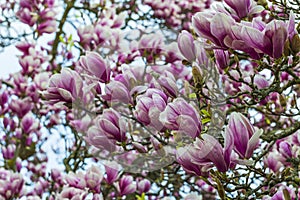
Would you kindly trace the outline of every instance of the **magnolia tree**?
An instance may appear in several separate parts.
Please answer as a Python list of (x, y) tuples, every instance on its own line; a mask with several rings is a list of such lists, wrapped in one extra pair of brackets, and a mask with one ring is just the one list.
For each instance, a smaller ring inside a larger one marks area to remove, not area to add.
[[(0, 8), (1, 50), (15, 45), (19, 62), (20, 71), (1, 79), (0, 102), (1, 121), (0, 199), (91, 199), (95, 200), (102, 199), (184, 199), (188, 200), (207, 199), (260, 199), (285, 200), (298, 199), (300, 195), (300, 116), (300, 67), (299, 62), (300, 40), (297, 27), (300, 16), (299, 1), (229, 0), (220, 1), (204, 0), (80, 0), (2, 0)], [(1, 67), (15, 67), (6, 59)]]

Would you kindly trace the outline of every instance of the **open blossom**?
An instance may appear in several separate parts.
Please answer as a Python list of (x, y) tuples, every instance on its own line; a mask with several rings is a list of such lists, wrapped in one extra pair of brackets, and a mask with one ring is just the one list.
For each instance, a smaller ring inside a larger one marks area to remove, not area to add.
[(110, 162), (109, 160), (104, 166), (105, 166), (106, 175), (104, 179), (105, 179), (105, 181), (109, 184), (111, 184), (117, 180), (119, 175), (120, 168), (118, 164), (114, 161)]
[(159, 33), (157, 34), (153, 34), (143, 35), (140, 40), (138, 45), (138, 49), (139, 49), (141, 55), (147, 56), (148, 60), (152, 60), (153, 59), (153, 55), (158, 54), (162, 51), (163, 47), (163, 38), (161, 34)]
[(217, 139), (216, 140), (213, 136), (206, 134), (201, 135), (201, 139), (197, 138), (195, 142), (191, 145), (184, 147), (179, 148), (176, 153), (177, 162), (182, 165), (182, 166), (187, 172), (195, 174), (199, 176), (207, 176), (210, 169), (214, 166), (221, 172), (225, 172), (229, 169), (231, 162), (231, 155), (233, 148), (234, 143), (233, 139), (233, 135), (228, 134), (224, 134), (224, 149)]
[(57, 199), (85, 199), (88, 194), (88, 192), (84, 190), (68, 186), (64, 186), (62, 190), (58, 195), (57, 193)]
[[(216, 47), (225, 49), (230, 48), (243, 51), (249, 54), (252, 58), (257, 59), (261, 57), (263, 52), (271, 57), (276, 59), (282, 56), (285, 43), (288, 38), (295, 34), (294, 24), (292, 19), (287, 25), (285, 22), (278, 20), (273, 20), (266, 24), (258, 18), (253, 19), (251, 23), (237, 23), (228, 13), (216, 11), (208, 13), (200, 12), (194, 15), (192, 21), (193, 27), (198, 35), (213, 42), (216, 46)], [(226, 0), (227, 3), (238, 11), (242, 11), (241, 16), (245, 15), (246, 12), (256, 12), (261, 9), (260, 5), (249, 8), (253, 5), (249, 0), (245, 4), (235, 3), (231, 0)], [(247, 7), (241, 8), (235, 7), (241, 5)]]
[(264, 160), (264, 162), (265, 166), (272, 170), (274, 173), (278, 172), (281, 167), (283, 167), (283, 164), (282, 164), (285, 160), (282, 156), (281, 154), (276, 151), (273, 151), (268, 154), (268, 155)]
[(225, 145), (224, 150), (222, 147), (220, 143), (212, 136), (207, 134), (203, 134), (201, 137), (204, 139), (199, 139), (197, 138), (194, 144), (190, 150), (194, 163), (199, 164), (203, 164), (211, 162), (215, 165), (220, 172), (224, 172), (227, 171), (230, 165), (231, 160), (230, 158), (233, 146), (233, 138), (229, 136), (229, 137), (225, 138)]
[(89, 128), (87, 132), (87, 136), (85, 136), (85, 140), (91, 145), (95, 146), (97, 148), (111, 152), (115, 151), (117, 146), (116, 145), (116, 141), (119, 142), (123, 142), (127, 140), (126, 133), (126, 123), (119, 113), (111, 108), (112, 109), (107, 109), (103, 111), (102, 115), (98, 117), (95, 121), (96, 125)]
[(55, 168), (53, 169), (51, 169), (51, 177), (53, 180), (54, 181), (58, 184), (61, 185), (63, 185), (63, 179), (62, 172), (59, 170)]
[(157, 82), (161, 85), (159, 86), (164, 90), (167, 95), (173, 98), (177, 97), (178, 93), (178, 87), (177, 87), (175, 78), (173, 74), (167, 71), (166, 71), (158, 78)]
[(49, 73), (47, 72), (43, 72), (41, 73), (40, 73), (36, 75), (35, 74), (34, 81), (34, 82), (36, 86), (38, 89), (39, 90), (44, 90), (48, 87), (47, 86), (49, 79)]
[(146, 125), (150, 125), (158, 129), (158, 130), (162, 129), (163, 125), (159, 120), (159, 116), (161, 112), (165, 109), (167, 102), (168, 97), (165, 95), (163, 91), (156, 89), (151, 88), (147, 90), (145, 94), (141, 95), (138, 96), (136, 100), (137, 100), (136, 108), (134, 113), (136, 117), (138, 120)]
[(65, 179), (69, 186), (74, 187), (80, 189), (84, 189), (86, 186), (86, 182), (84, 178), (84, 174), (81, 172), (76, 173), (76, 174), (73, 172), (69, 172), (65, 177)]
[(63, 68), (60, 74), (56, 74), (52, 76), (51, 76), (47, 90), (43, 93), (45, 98), (47, 99), (50, 104), (53, 104), (61, 102), (71, 103), (77, 99), (83, 99), (83, 92), (82, 90), (83, 86), (83, 82), (80, 76), (77, 72), (72, 70), (68, 68)]
[(87, 52), (85, 56), (81, 56), (80, 61), (81, 66), (85, 69), (84, 70), (88, 72), (88, 74), (93, 75), (99, 79), (99, 81), (105, 83), (109, 81), (110, 79), (110, 75), (111, 71), (110, 66), (109, 66), (107, 61), (101, 57), (98, 53), (92, 52)]
[(115, 78), (116, 79), (112, 81), (106, 85), (105, 90), (105, 95), (101, 96), (104, 97), (102, 98), (108, 101), (114, 101), (118, 102), (127, 103), (131, 102), (131, 98), (129, 89), (128, 88), (123, 82), (115, 80), (117, 79)]
[(56, 13), (54, 5), (54, 2), (40, 1), (34, 1), (22, 0), (20, 3), (20, 8), (17, 13), (17, 17), (21, 20), (20, 21), (31, 26), (35, 25), (37, 22), (37, 32), (41, 35), (44, 33), (51, 33), (56, 31)]
[[(279, 184), (276, 188), (276, 192), (272, 197), (268, 196), (264, 196), (263, 200), (282, 200), (286, 199), (286, 196), (284, 190), (288, 193), (289, 197), (288, 199), (294, 199), (292, 200), (296, 199), (296, 194), (294, 190), (294, 188), (291, 188), (284, 185)], [(299, 194), (298, 192), (298, 196), (299, 198)]]
[(29, 26), (33, 26), (37, 21), (38, 19), (38, 15), (32, 12), (32, 9), (31, 9), (27, 7), (24, 7), (20, 9), (16, 14), (16, 15), (20, 20), (22, 22), (29, 25)]
[(24, 41), (17, 43), (15, 46), (16, 48), (24, 54), (24, 56), (26, 56), (30, 54), (30, 50), (31, 48), (34, 49), (35, 47), (35, 43), (26, 41)]
[(253, 126), (247, 118), (243, 115), (241, 113), (233, 112), (230, 116), (228, 126), (228, 130), (226, 134), (232, 134), (234, 139), (234, 149), (238, 154), (241, 158), (250, 158), (258, 144), (260, 135), (262, 134), (262, 130), (260, 129), (255, 131), (254, 127)]
[[(278, 58), (282, 56), (283, 51), (285, 42), (286, 42), (288, 35), (287, 27), (285, 23), (282, 21), (277, 20), (273, 20), (267, 24), (260, 23), (260, 29), (253, 27), (247, 26), (245, 25), (240, 28), (237, 26), (233, 26), (233, 30), (236, 35), (239, 35), (240, 39), (244, 41), (249, 47), (256, 49), (257, 52), (260, 53), (259, 50), (260, 51), (274, 58)], [(262, 26), (263, 30), (260, 30)]]
[(37, 59), (36, 57), (31, 55), (26, 55), (28, 56), (24, 56), (19, 58), (19, 62), (23, 70), (24, 75), (25, 74), (27, 74), (31, 73), (39, 68), (41, 64), (41, 60)]
[(74, 120), (71, 121), (70, 124), (71, 125), (75, 128), (80, 132), (86, 132), (88, 129), (92, 124), (92, 120), (90, 116), (89, 115), (85, 115), (84, 117), (80, 119)]
[(56, 21), (54, 20), (48, 20), (44, 21), (45, 22), (39, 24), (37, 28), (37, 30), (41, 36), (44, 33), (52, 33), (56, 31)]
[(160, 120), (166, 128), (168, 128), (172, 130), (176, 130), (181, 131), (193, 138), (198, 137), (201, 131), (201, 120), (199, 115), (196, 110), (192, 105), (188, 103), (182, 98), (176, 98), (172, 103), (168, 103), (168, 104), (165, 110), (161, 113), (159, 118)]
[(20, 99), (16, 99), (16, 100), (14, 99), (10, 102), (9, 106), (12, 111), (17, 114), (18, 117), (21, 118), (27, 114), (33, 107), (33, 105), (30, 99), (30, 98), (26, 97), (28, 98)]
[(92, 165), (87, 171), (84, 177), (84, 178), (86, 182), (87, 187), (92, 190), (96, 193), (100, 193), (100, 190), (101, 182), (103, 178), (103, 174), (100, 169), (101, 168), (95, 167), (97, 166)]
[(24, 180), (21, 174), (12, 172), (13, 171), (6, 170), (2, 168), (0, 168), (0, 199), (12, 199), (17, 196), (21, 197), (23, 193), (24, 181)]
[(235, 21), (229, 16), (223, 13), (211, 13), (199, 12), (193, 16), (192, 21), (193, 28), (194, 28), (196, 33), (200, 36), (211, 41), (216, 45), (220, 47), (227, 48), (224, 41), (225, 37), (231, 32), (231, 28), (235, 23)]
[(90, 47), (97, 38), (97, 36), (95, 32), (94, 27), (93, 25), (86, 25), (88, 26), (80, 27), (77, 29), (77, 33), (79, 37), (80, 41), (80, 44), (85, 48), (83, 49), (89, 50), (92, 48)]
[(177, 149), (176, 153), (176, 157), (177, 161), (183, 168), (186, 172), (194, 174), (200, 176), (206, 176), (208, 175), (208, 171), (212, 165), (208, 163), (203, 163), (201, 166), (199, 163), (195, 164), (192, 156), (187, 147), (181, 147)]
[(111, 152), (112, 152), (116, 150), (116, 146), (113, 140), (107, 139), (109, 138), (96, 127), (97, 126), (93, 126), (89, 128), (87, 132), (87, 136), (85, 137), (84, 137), (88, 144), (89, 144), (99, 149), (103, 149), (108, 151)]
[(251, 0), (224, 0), (227, 5), (236, 13), (232, 14), (234, 18), (241, 19), (248, 16), (249, 15), (258, 13), (264, 10), (265, 9), (261, 6), (258, 6), (255, 1)]
[[(256, 74), (253, 80), (253, 84), (259, 89), (263, 89), (269, 87), (270, 84), (269, 81), (266, 79), (267, 78), (259, 74)], [(238, 88), (242, 90), (240, 91), (252, 91), (252, 88), (251, 88), (247, 85), (245, 83), (241, 83), (243, 84)], [(250, 78), (249, 76), (244, 78), (244, 81), (250, 84), (252, 83), (251, 76)]]

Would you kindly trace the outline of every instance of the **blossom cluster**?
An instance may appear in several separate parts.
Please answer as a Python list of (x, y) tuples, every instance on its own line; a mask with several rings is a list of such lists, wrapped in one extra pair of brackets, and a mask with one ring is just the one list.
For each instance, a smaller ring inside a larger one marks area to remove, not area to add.
[[(33, 31), (31, 36), (24, 36), (15, 46), (19, 53), (18, 60), (20, 71), (1, 79), (0, 100), (1, 131), (0, 166), (0, 199), (113, 199), (228, 199), (297, 199), (299, 192), (300, 113), (299, 104), (300, 92), (299, 37), (297, 27), (299, 12), (287, 6), (251, 0), (202, 1), (198, 0), (80, 1), (57, 2), (52, 0), (22, 0), (14, 5), (10, 2), (5, 6), (0, 6), (1, 12), (15, 12), (15, 18)], [(41, 45), (40, 39), (47, 34), (53, 36), (46, 43)], [(61, 12), (58, 8), (59, 3), (66, 7)], [(153, 22), (159, 26), (150, 27)]]

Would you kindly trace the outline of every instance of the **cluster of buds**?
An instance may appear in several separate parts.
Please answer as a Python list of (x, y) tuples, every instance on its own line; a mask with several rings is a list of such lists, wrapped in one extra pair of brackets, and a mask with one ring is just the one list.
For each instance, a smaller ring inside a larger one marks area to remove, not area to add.
[(125, 20), (126, 12), (117, 14), (115, 7), (111, 7), (102, 12), (101, 15), (95, 24), (90, 24), (79, 28), (77, 32), (79, 37), (79, 42), (82, 47), (86, 50), (93, 50), (100, 46), (107, 48), (111, 50), (120, 50), (121, 41), (123, 38), (122, 32), (120, 29), (123, 25)]
[(39, 35), (41, 35), (45, 33), (52, 33), (56, 31), (56, 20), (55, 1), (53, 0), (40, 1), (40, 0), (36, 1), (32, 0), (21, 0), (20, 4), (20, 8), (18, 12), (17, 11), (17, 16), (20, 20), (22, 22), (32, 27), (32, 26), (37, 25), (36, 29)]
[(239, 19), (255, 14), (263, 10), (262, 6), (257, 6), (254, 1), (250, 0), (245, 1), (240, 1), (237, 3), (229, 0), (225, 3), (235, 11), (235, 15), (233, 17), (224, 7), (218, 6), (212, 11), (208, 13), (200, 12), (193, 16), (192, 23), (194, 29), (198, 36), (211, 41), (215, 46), (215, 48), (228, 49), (228, 48), (243, 51), (255, 59), (261, 58), (264, 53), (275, 59), (279, 58), (283, 55), (285, 43), (295, 35), (295, 27), (291, 26), (294, 22), (293, 13), (288, 23), (278, 20), (273, 20), (267, 24), (258, 17), (254, 17), (250, 23)]
[(145, 4), (150, 6), (154, 11), (154, 17), (158, 18), (159, 19), (163, 19), (168, 26), (172, 27), (177, 28), (180, 26), (184, 29), (189, 30), (190, 28), (190, 20), (193, 14), (197, 12), (201, 11), (210, 6), (211, 2), (210, 0), (184, 0), (180, 1), (174, 0), (170, 0), (166, 1), (162, 0), (157, 0), (153, 1), (149, 0), (142, 0)]
[(237, 163), (241, 164), (245, 164), (243, 160), (239, 160), (237, 157), (241, 159), (250, 158), (258, 145), (260, 135), (262, 134), (262, 130), (255, 130), (253, 126), (248, 119), (241, 114), (233, 112), (230, 116), (229, 123), (225, 129), (224, 138), (224, 149), (217, 139), (210, 135), (206, 134), (201, 135), (201, 139), (197, 138), (195, 142), (187, 147), (182, 147), (177, 150), (177, 160), (183, 167), (187, 172), (202, 176), (207, 176), (210, 168), (214, 166), (221, 172), (226, 172), (229, 168), (234, 167)]

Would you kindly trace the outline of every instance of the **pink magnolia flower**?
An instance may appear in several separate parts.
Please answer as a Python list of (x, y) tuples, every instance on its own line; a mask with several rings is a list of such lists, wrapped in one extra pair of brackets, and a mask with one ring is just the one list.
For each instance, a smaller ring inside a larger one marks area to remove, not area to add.
[(119, 182), (115, 184), (115, 186), (117, 189), (120, 195), (121, 196), (125, 195), (130, 194), (136, 191), (136, 185), (133, 181), (133, 177), (128, 175), (124, 175), (119, 181)]
[(146, 125), (150, 125), (154, 127), (158, 130), (160, 130), (163, 128), (163, 124), (159, 121), (159, 116), (161, 112), (165, 109), (167, 102), (168, 97), (160, 90), (151, 88), (147, 90), (145, 94), (139, 95), (136, 99), (137, 102), (136, 107), (134, 113), (137, 119), (141, 122)]
[(96, 193), (100, 193), (100, 190), (101, 182), (103, 178), (103, 174), (99, 168), (93, 165), (87, 170), (87, 171), (84, 177), (86, 184), (88, 188)]
[(96, 39), (97, 39), (97, 35), (96, 35), (94, 26), (92, 25), (87, 25), (89, 26), (80, 27), (78, 28), (77, 33), (79, 37), (80, 43), (84, 48), (84, 49), (89, 50), (93, 49), (93, 45)]
[(283, 163), (285, 159), (276, 151), (274, 152), (275, 151), (271, 152), (270, 152), (266, 158), (264, 159), (264, 163), (266, 167), (267, 167), (275, 173), (278, 172), (281, 167), (283, 167), (282, 161)]
[(110, 83), (106, 85), (105, 90), (105, 95), (103, 95), (103, 97), (105, 100), (112, 101), (117, 101), (125, 103), (129, 103), (131, 100), (131, 98), (130, 93), (128, 89), (122, 82), (116, 81), (111, 81)]
[(55, 32), (57, 28), (56, 27), (56, 21), (54, 20), (47, 20), (43, 22), (38, 25), (37, 30), (40, 36), (41, 35), (44, 33), (51, 33)]
[(3, 91), (0, 95), (0, 106), (3, 107), (4, 107), (6, 103), (7, 103), (9, 98), (8, 97), (8, 93), (5, 91)]
[(144, 179), (140, 181), (138, 181), (137, 186), (137, 190), (138, 190), (140, 194), (145, 193), (146, 193), (150, 190), (151, 186), (151, 182), (149, 180), (145, 179)]
[(285, 42), (286, 42), (288, 35), (286, 24), (282, 21), (277, 20), (273, 20), (265, 26), (263, 31), (260, 30), (249, 26), (244, 26), (239, 30), (235, 31), (240, 33), (241, 38), (248, 46), (259, 50), (274, 58), (278, 58), (282, 56), (283, 51)]
[(52, 180), (59, 184), (59, 185), (63, 185), (64, 184), (63, 182), (63, 178), (62, 174), (60, 170), (53, 168), (55, 169), (51, 169), (51, 176)]
[(86, 186), (87, 185), (85, 180), (84, 175), (82, 172), (79, 172), (75, 174), (74, 172), (69, 172), (65, 177), (65, 179), (69, 186), (74, 187), (80, 189), (84, 189)]
[(22, 22), (29, 25), (29, 26), (33, 26), (37, 21), (38, 19), (38, 15), (33, 13), (31, 9), (24, 7), (26, 8), (21, 8), (16, 14), (16, 15), (20, 20)]
[(229, 53), (230, 52), (219, 49), (215, 49), (214, 51), (216, 62), (217, 65), (220, 70), (222, 70), (229, 66), (229, 61), (230, 63), (229, 57)]
[(158, 78), (157, 82), (161, 85), (160, 86), (165, 92), (168, 96), (173, 98), (177, 97), (178, 93), (178, 87), (177, 87), (175, 78), (173, 74), (167, 71), (166, 71)]
[(256, 74), (254, 78), (254, 84), (258, 87), (256, 88), (261, 89), (269, 87), (270, 83), (268, 81), (264, 76), (257, 74)]
[(47, 57), (46, 56), (42, 56), (40, 51), (35, 49), (34, 47), (29, 47), (28, 51), (28, 55), (24, 54), (23, 56), (19, 57), (19, 64), (21, 65), (22, 69), (22, 74), (29, 74), (36, 73), (41, 71), (41, 66), (46, 59), (47, 61)]
[(245, 116), (240, 113), (233, 112), (229, 117), (228, 130), (225, 134), (232, 134), (234, 139), (234, 149), (238, 154), (241, 158), (250, 158), (252, 155), (259, 142), (259, 138), (263, 131), (260, 129), (256, 131), (250, 122)]
[(163, 38), (161, 34), (149, 34), (147, 35), (143, 35), (140, 40), (138, 45), (138, 49), (139, 49), (141, 55), (146, 56), (148, 61), (150, 61), (155, 58), (153, 56), (160, 53), (162, 51), (163, 47)]
[(77, 120), (73, 120), (70, 122), (70, 126), (71, 125), (77, 130), (81, 132), (86, 132), (93, 123), (92, 124), (92, 120), (90, 116), (88, 115), (86, 115), (82, 118)]
[(80, 76), (77, 72), (72, 70), (68, 68), (63, 68), (60, 74), (56, 74), (52, 76), (51, 77), (49, 81), (49, 85), (47, 89), (43, 94), (44, 96), (48, 101), (48, 103), (53, 104), (64, 102), (69, 103), (71, 103), (76, 100), (82, 100), (84, 99), (83, 88), (83, 82)]
[(219, 47), (221, 47), (227, 49), (227, 47), (224, 42), (227, 35), (231, 33), (231, 28), (235, 23), (234, 19), (233, 19), (229, 16), (223, 13), (217, 12), (219, 13), (211, 13), (199, 12), (193, 16), (192, 21), (192, 25), (196, 32), (199, 36), (209, 40)]
[(208, 171), (212, 166), (212, 165), (208, 163), (198, 164), (200, 163), (195, 164), (192, 156), (189, 150), (190, 147), (187, 148), (181, 147), (177, 149), (176, 154), (176, 158), (177, 162), (181, 165), (186, 172), (197, 175), (198, 176), (206, 176), (208, 175)]
[(293, 156), (292, 147), (287, 141), (283, 141), (279, 143), (279, 151), (285, 159), (292, 158)]
[(8, 160), (13, 158), (15, 154), (16, 149), (16, 145), (14, 144), (9, 144), (7, 147), (3, 146), (1, 147), (2, 153), (4, 159), (8, 159)]
[(30, 48), (34, 48), (35, 46), (35, 44), (27, 42), (28, 41), (25, 41), (21, 42), (15, 45), (17, 49), (23, 53), (25, 57), (26, 56), (30, 54), (29, 51)]
[(115, 140), (119, 142), (123, 142), (126, 141), (126, 123), (119, 113), (111, 108), (112, 109), (107, 109), (103, 111), (102, 115), (96, 120), (96, 124), (99, 129), (100, 132), (104, 134), (110, 139), (111, 139)]
[(26, 98), (24, 99), (15, 99), (17, 100), (13, 99), (10, 103), (9, 106), (12, 111), (17, 114), (18, 117), (21, 118), (27, 114), (33, 107), (33, 103), (32, 105), (30, 98)]
[(290, 42), (293, 38), (297, 33), (297, 31), (295, 23), (295, 13), (294, 15), (293, 11), (291, 11), (289, 16), (290, 16), (288, 23), (288, 30)]
[(98, 53), (92, 52), (88, 52), (87, 51), (86, 56), (81, 56), (80, 61), (81, 66), (85, 69), (84, 70), (88, 72), (88, 74), (95, 76), (99, 81), (104, 83), (109, 82), (111, 70), (109, 65), (107, 61), (102, 58)]
[[(259, 89), (263, 89), (269, 87), (270, 84), (268, 80), (263, 76), (259, 74), (256, 74), (254, 77), (253, 81), (254, 85), (255, 86)], [(243, 84), (239, 87), (241, 91), (252, 91), (252, 88), (251, 88), (247, 85), (243, 83), (241, 83)], [(252, 80), (250, 76), (244, 78), (244, 81), (250, 84), (252, 84)]]
[(44, 72), (36, 74), (34, 78), (34, 82), (36, 86), (39, 90), (45, 90), (47, 87), (49, 79), (49, 75), (50, 76), (48, 72)]
[(88, 144), (89, 144), (97, 148), (102, 150), (106, 150), (110, 152), (112, 152), (116, 150), (116, 146), (113, 140), (111, 140), (95, 126), (93, 126), (89, 128), (87, 132), (87, 136), (84, 137)]
[(137, 150), (138, 152), (143, 153), (147, 153), (148, 151), (146, 147), (140, 143), (136, 142), (132, 142), (132, 144), (133, 148)]
[(2, 168), (0, 168), (0, 197), (2, 197), (4, 199), (12, 199), (17, 196), (19, 197), (23, 196), (24, 180), (21, 174), (12, 172), (13, 171), (6, 170)]
[(124, 103), (128, 103), (132, 101), (129, 88), (130, 86), (129, 81), (128, 83), (127, 78), (125, 78), (123, 74), (119, 74), (121, 75), (116, 76), (114, 80), (109, 83), (105, 86), (105, 94), (103, 95), (102, 96), (103, 99), (109, 101), (115, 101)]
[(35, 118), (34, 118), (32, 113), (27, 113), (22, 119), (21, 124), (22, 130), (23, 128), (24, 133), (28, 134), (32, 131), (36, 130), (37, 129), (39, 124), (38, 123)]
[(188, 32), (185, 30), (179, 34), (177, 42), (178, 42), (178, 46), (181, 53), (189, 62), (193, 62), (196, 58), (196, 48), (194, 44), (194, 40), (192, 35)]
[(229, 169), (231, 161), (230, 157), (232, 152), (233, 144), (233, 138), (229, 135), (225, 135), (225, 141), (224, 150), (222, 147), (220, 143), (212, 136), (207, 134), (203, 134), (202, 136), (201, 134), (202, 140), (197, 138), (194, 144), (190, 150), (189, 150), (191, 154), (193, 161), (196, 164), (202, 165), (204, 164), (213, 163), (217, 168), (220, 172), (225, 172)]
[(292, 200), (296, 199), (296, 195), (294, 189), (295, 188), (291, 188), (284, 185), (279, 186), (277, 188), (277, 192), (270, 198), (268, 199), (271, 200), (284, 200), (285, 198), (285, 196), (283, 190), (285, 190), (289, 193), (290, 197), (290, 199), (294, 199)]
[(265, 9), (261, 6), (258, 6), (255, 1), (251, 0), (224, 0), (227, 5), (231, 8), (232, 8), (235, 13), (232, 15), (236, 17), (234, 18), (241, 19), (248, 16), (249, 15), (258, 13), (263, 11)]
[(88, 192), (82, 189), (77, 188), (68, 186), (64, 186), (62, 190), (57, 196), (58, 199), (71, 199), (78, 200), (85, 199), (87, 197), (88, 193)]
[(201, 129), (201, 120), (199, 115), (195, 108), (190, 104), (189, 104), (182, 98), (176, 98), (172, 103), (168, 103), (168, 104), (164, 111), (161, 113), (159, 118), (163, 125), (168, 129), (181, 131), (186, 134), (193, 138), (195, 138), (200, 135)]
[(120, 169), (119, 165), (115, 162), (108, 162), (104, 165), (105, 167), (106, 175), (105, 180), (108, 184), (112, 184), (114, 182), (118, 179)]

